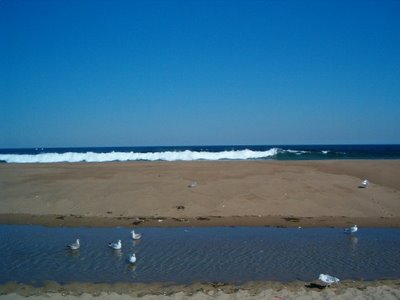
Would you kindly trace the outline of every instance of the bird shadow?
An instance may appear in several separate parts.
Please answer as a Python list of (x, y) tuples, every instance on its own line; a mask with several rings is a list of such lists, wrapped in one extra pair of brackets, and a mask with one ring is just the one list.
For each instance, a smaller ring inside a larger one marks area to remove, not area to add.
[(326, 288), (326, 286), (324, 285), (319, 284), (315, 283), (310, 283), (305, 285), (306, 288), (315, 289), (322, 290)]

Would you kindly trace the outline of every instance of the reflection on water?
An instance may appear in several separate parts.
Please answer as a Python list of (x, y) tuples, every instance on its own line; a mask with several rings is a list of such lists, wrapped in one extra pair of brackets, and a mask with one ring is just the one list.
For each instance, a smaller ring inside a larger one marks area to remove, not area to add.
[[(328, 273), (343, 279), (365, 279), (400, 278), (400, 229), (372, 229), (362, 228), (355, 235), (347, 235), (340, 229), (316, 228), (312, 229), (256, 228), (141, 228), (140, 232), (144, 233), (142, 240), (132, 241), (129, 228), (52, 228), (33, 226), (1, 225), (0, 230), (0, 283), (11, 281), (39, 284), (46, 280), (52, 280), (62, 283), (74, 281), (111, 283), (116, 282), (164, 282), (187, 283), (202, 281), (241, 282), (256, 280), (277, 280), (282, 281), (301, 280), (308, 281), (316, 279), (320, 273)], [(76, 238), (80, 238), (82, 248), (74, 251), (67, 249), (66, 245)], [(108, 241), (122, 239), (122, 250), (113, 250), (108, 247)], [(129, 264), (127, 256), (136, 253), (137, 261), (134, 265)]]
[(66, 250), (67, 255), (73, 257), (79, 257), (80, 255), (80, 251), (78, 250), (73, 250), (67, 249), (69, 250)]
[(136, 267), (138, 267), (134, 264), (128, 264), (128, 267), (129, 271), (135, 272), (136, 271)]
[(354, 251), (355, 249), (356, 251), (357, 242), (358, 244), (358, 239), (356, 235), (349, 235), (348, 237), (350, 248), (350, 249)]
[(133, 246), (138, 245), (141, 241), (142, 240), (133, 240), (131, 241), (132, 245)]

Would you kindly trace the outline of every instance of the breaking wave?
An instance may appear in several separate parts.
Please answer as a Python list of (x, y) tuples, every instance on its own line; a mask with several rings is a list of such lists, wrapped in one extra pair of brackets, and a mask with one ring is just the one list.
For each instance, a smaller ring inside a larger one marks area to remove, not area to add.
[(108, 152), (104, 153), (88, 152), (81, 153), (77, 152), (55, 153), (25, 154), (0, 154), (0, 160), (9, 163), (36, 163), (85, 162), (138, 161), (184, 161), (207, 160), (213, 161), (216, 160), (241, 160), (262, 159), (271, 158), (277, 155), (280, 149), (276, 148), (272, 148), (265, 151), (255, 151), (247, 149), (243, 150), (222, 151), (218, 152), (198, 151), (189, 151), (191, 150), (179, 151), (151, 152)]

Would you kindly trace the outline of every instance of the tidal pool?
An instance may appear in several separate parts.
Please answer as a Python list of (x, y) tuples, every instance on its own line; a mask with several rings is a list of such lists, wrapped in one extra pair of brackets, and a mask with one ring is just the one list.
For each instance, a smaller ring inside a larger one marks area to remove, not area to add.
[[(368, 280), (400, 278), (400, 229), (362, 228), (354, 235), (344, 234), (341, 228), (311, 228), (307, 229), (254, 227), (167, 228), (137, 228), (136, 232), (143, 233), (142, 240), (132, 241), (129, 228), (54, 228), (38, 226), (14, 225), (0, 225), (0, 284), (11, 281), (39, 285), (48, 280), (60, 283), (77, 282), (108, 283), (127, 282), (151, 283), (156, 282), (176, 283), (215, 282), (240, 283), (263, 280), (286, 281), (300, 280), (305, 281), (315, 280), (320, 273), (327, 273), (343, 279)], [(81, 240), (81, 249), (74, 251), (68, 250), (66, 246), (77, 238)], [(109, 248), (107, 243), (122, 239), (122, 250), (116, 251)], [(128, 264), (128, 256), (135, 252), (137, 259), (136, 265)]]

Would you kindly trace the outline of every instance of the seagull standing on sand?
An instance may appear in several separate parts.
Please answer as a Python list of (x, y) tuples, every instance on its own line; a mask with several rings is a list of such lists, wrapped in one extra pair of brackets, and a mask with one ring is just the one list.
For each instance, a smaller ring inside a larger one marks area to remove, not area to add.
[(134, 264), (136, 261), (136, 257), (134, 253), (130, 255), (129, 254), (128, 259), (129, 263)]
[(131, 231), (132, 239), (137, 240), (141, 238), (142, 234), (138, 233), (137, 235), (134, 230)]
[(66, 246), (72, 250), (78, 250), (80, 247), (80, 240), (78, 239), (77, 238), (76, 242), (68, 245)]
[(320, 274), (319, 276), (319, 280), (327, 284), (327, 286), (329, 286), (334, 283), (339, 283), (340, 280), (338, 278), (331, 276), (327, 274)]
[(108, 246), (115, 250), (120, 250), (122, 247), (121, 240), (117, 240), (119, 241), (116, 243), (109, 243)]
[(369, 181), (366, 179), (361, 182), (361, 187), (366, 188), (368, 188), (369, 184)]
[(345, 228), (344, 232), (350, 234), (352, 234), (358, 231), (358, 229), (357, 225), (355, 225), (348, 228)]

